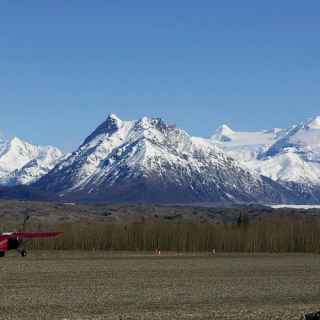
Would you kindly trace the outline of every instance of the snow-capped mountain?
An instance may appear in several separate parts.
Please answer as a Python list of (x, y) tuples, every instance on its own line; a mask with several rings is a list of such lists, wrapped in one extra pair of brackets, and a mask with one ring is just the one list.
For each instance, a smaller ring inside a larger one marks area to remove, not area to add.
[(35, 181), (50, 171), (57, 163), (62, 156), (62, 152), (57, 148), (49, 146), (35, 146), (16, 137), (9, 140), (2, 138), (0, 141), (0, 185), (12, 185), (29, 184)]
[[(212, 141), (220, 146), (229, 155), (239, 160), (249, 168), (254, 170), (258, 173), (267, 176), (276, 181), (281, 181), (312, 185), (320, 185), (320, 117), (314, 117), (312, 119), (286, 130), (276, 129), (269, 131), (255, 132), (251, 133), (235, 132), (229, 130), (226, 133), (227, 138), (222, 139), (217, 133), (212, 137)], [(222, 131), (219, 128), (218, 132)]]
[(212, 141), (218, 145), (223, 149), (232, 157), (238, 160), (245, 162), (257, 159), (260, 155), (264, 152), (275, 142), (283, 135), (285, 134), (286, 130), (275, 128), (271, 130), (266, 130), (254, 132), (240, 132), (234, 131), (226, 125), (223, 125), (217, 129), (215, 133), (211, 138)]
[(78, 149), (60, 163), (51, 171), (34, 184), (35, 188), (48, 192), (57, 194), (63, 199), (76, 199), (96, 201), (118, 201), (173, 203), (202, 202), (275, 202), (289, 201), (294, 197), (287, 189), (267, 178), (250, 172), (206, 139), (190, 137), (186, 132), (159, 119), (145, 117), (137, 121), (123, 121), (111, 114), (84, 142)]
[(320, 185), (320, 118), (319, 116), (293, 127), (282, 137), (267, 150), (259, 156), (258, 160), (262, 161), (263, 165), (261, 172), (269, 172), (268, 175), (274, 179), (319, 185)]

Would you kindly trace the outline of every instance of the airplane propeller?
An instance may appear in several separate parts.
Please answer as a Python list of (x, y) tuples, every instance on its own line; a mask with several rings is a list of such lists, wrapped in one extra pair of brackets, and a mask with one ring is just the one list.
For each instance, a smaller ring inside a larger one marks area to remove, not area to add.
[[(22, 239), (18, 239), (18, 244), (17, 251), (22, 257), (26, 257), (27, 253), (26, 248), (25, 250), (27, 240), (24, 238), (20, 238)], [(25, 232), (26, 230), (27, 224), (28, 220), (29, 222), (30, 216), (27, 212), (24, 217), (24, 218), (20, 232)]]

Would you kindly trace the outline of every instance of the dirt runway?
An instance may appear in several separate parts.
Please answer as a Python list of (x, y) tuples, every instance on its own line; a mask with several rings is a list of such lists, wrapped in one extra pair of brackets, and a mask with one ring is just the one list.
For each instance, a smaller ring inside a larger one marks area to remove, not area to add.
[(147, 254), (114, 254), (99, 252), (34, 252), (24, 259), (12, 254), (0, 260), (0, 319), (68, 319), (72, 320), (131, 319), (300, 319), (304, 311), (320, 311), (320, 255), (244, 255), (228, 254), (212, 256), (206, 255), (163, 256), (157, 257)]

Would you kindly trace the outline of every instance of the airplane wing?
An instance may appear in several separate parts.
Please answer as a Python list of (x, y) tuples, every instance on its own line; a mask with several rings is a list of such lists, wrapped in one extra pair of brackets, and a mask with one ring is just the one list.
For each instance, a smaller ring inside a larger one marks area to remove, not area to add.
[(24, 239), (41, 238), (48, 238), (55, 237), (59, 236), (63, 234), (62, 232), (16, 232), (15, 231), (14, 236), (20, 239)]

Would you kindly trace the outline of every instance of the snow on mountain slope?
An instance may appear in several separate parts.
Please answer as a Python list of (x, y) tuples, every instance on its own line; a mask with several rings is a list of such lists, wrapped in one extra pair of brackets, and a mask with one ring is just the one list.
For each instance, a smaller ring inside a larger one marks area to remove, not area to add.
[(245, 165), (249, 168), (276, 181), (282, 181), (299, 183), (304, 184), (320, 185), (320, 118), (319, 116), (286, 130), (275, 129), (271, 131), (266, 131), (250, 133), (238, 133), (228, 132), (228, 139), (219, 139), (219, 135), (214, 135), (212, 141), (220, 145), (230, 156), (240, 160)]
[(50, 172), (33, 185), (37, 188), (59, 194), (61, 198), (101, 201), (129, 201), (170, 203), (205, 202), (251, 202), (265, 201), (274, 202), (280, 202), (284, 198), (291, 198), (288, 190), (266, 178), (251, 173), (225, 154), (222, 150), (212, 144), (209, 140), (191, 137), (184, 131), (166, 123), (160, 119), (149, 118), (145, 117), (137, 121), (122, 121), (114, 115), (109, 115), (106, 121), (101, 124), (84, 142), (81, 146), (66, 159), (62, 161)]
[(251, 161), (247, 164), (249, 168), (256, 170), (260, 174), (267, 176), (276, 181), (284, 181), (301, 183), (320, 184), (320, 167), (319, 163), (314, 162), (310, 162), (303, 160), (299, 154), (291, 151), (287, 152), (280, 153), (271, 157), (264, 158), (259, 160)]
[(10, 140), (3, 139), (0, 143), (0, 185), (8, 185), (29, 184), (35, 181), (51, 170), (61, 157), (62, 155), (61, 151), (56, 148), (50, 146), (42, 147), (33, 145), (19, 139), (16, 137)]
[(318, 162), (320, 159), (320, 115), (311, 119), (304, 123), (294, 126), (280, 139), (273, 145), (260, 157), (263, 158), (270, 156), (274, 156), (281, 153), (292, 152), (300, 155), (300, 157), (306, 161), (314, 161)]
[[(261, 163), (261, 172), (266, 171), (270, 177), (272, 175), (274, 179), (288, 181), (320, 185), (320, 117), (318, 116), (293, 127), (282, 137), (266, 151), (260, 155), (258, 159)], [(278, 164), (278, 170), (274, 167)], [(281, 169), (279, 166), (282, 163)]]
[(233, 146), (247, 146), (254, 145), (252, 146), (261, 145), (266, 145), (271, 144), (278, 138), (280, 134), (285, 130), (276, 128), (271, 130), (266, 130), (254, 132), (237, 132), (233, 130), (225, 124), (218, 128), (216, 132), (212, 137), (213, 140), (224, 142), (228, 145)]
[(266, 150), (285, 133), (285, 130), (276, 128), (271, 130), (267, 130), (255, 132), (236, 132), (231, 129), (226, 125), (222, 125), (211, 138), (212, 142), (218, 145), (224, 150), (226, 151), (228, 155), (235, 158), (240, 161), (246, 162), (249, 161), (254, 160), (262, 153)]

